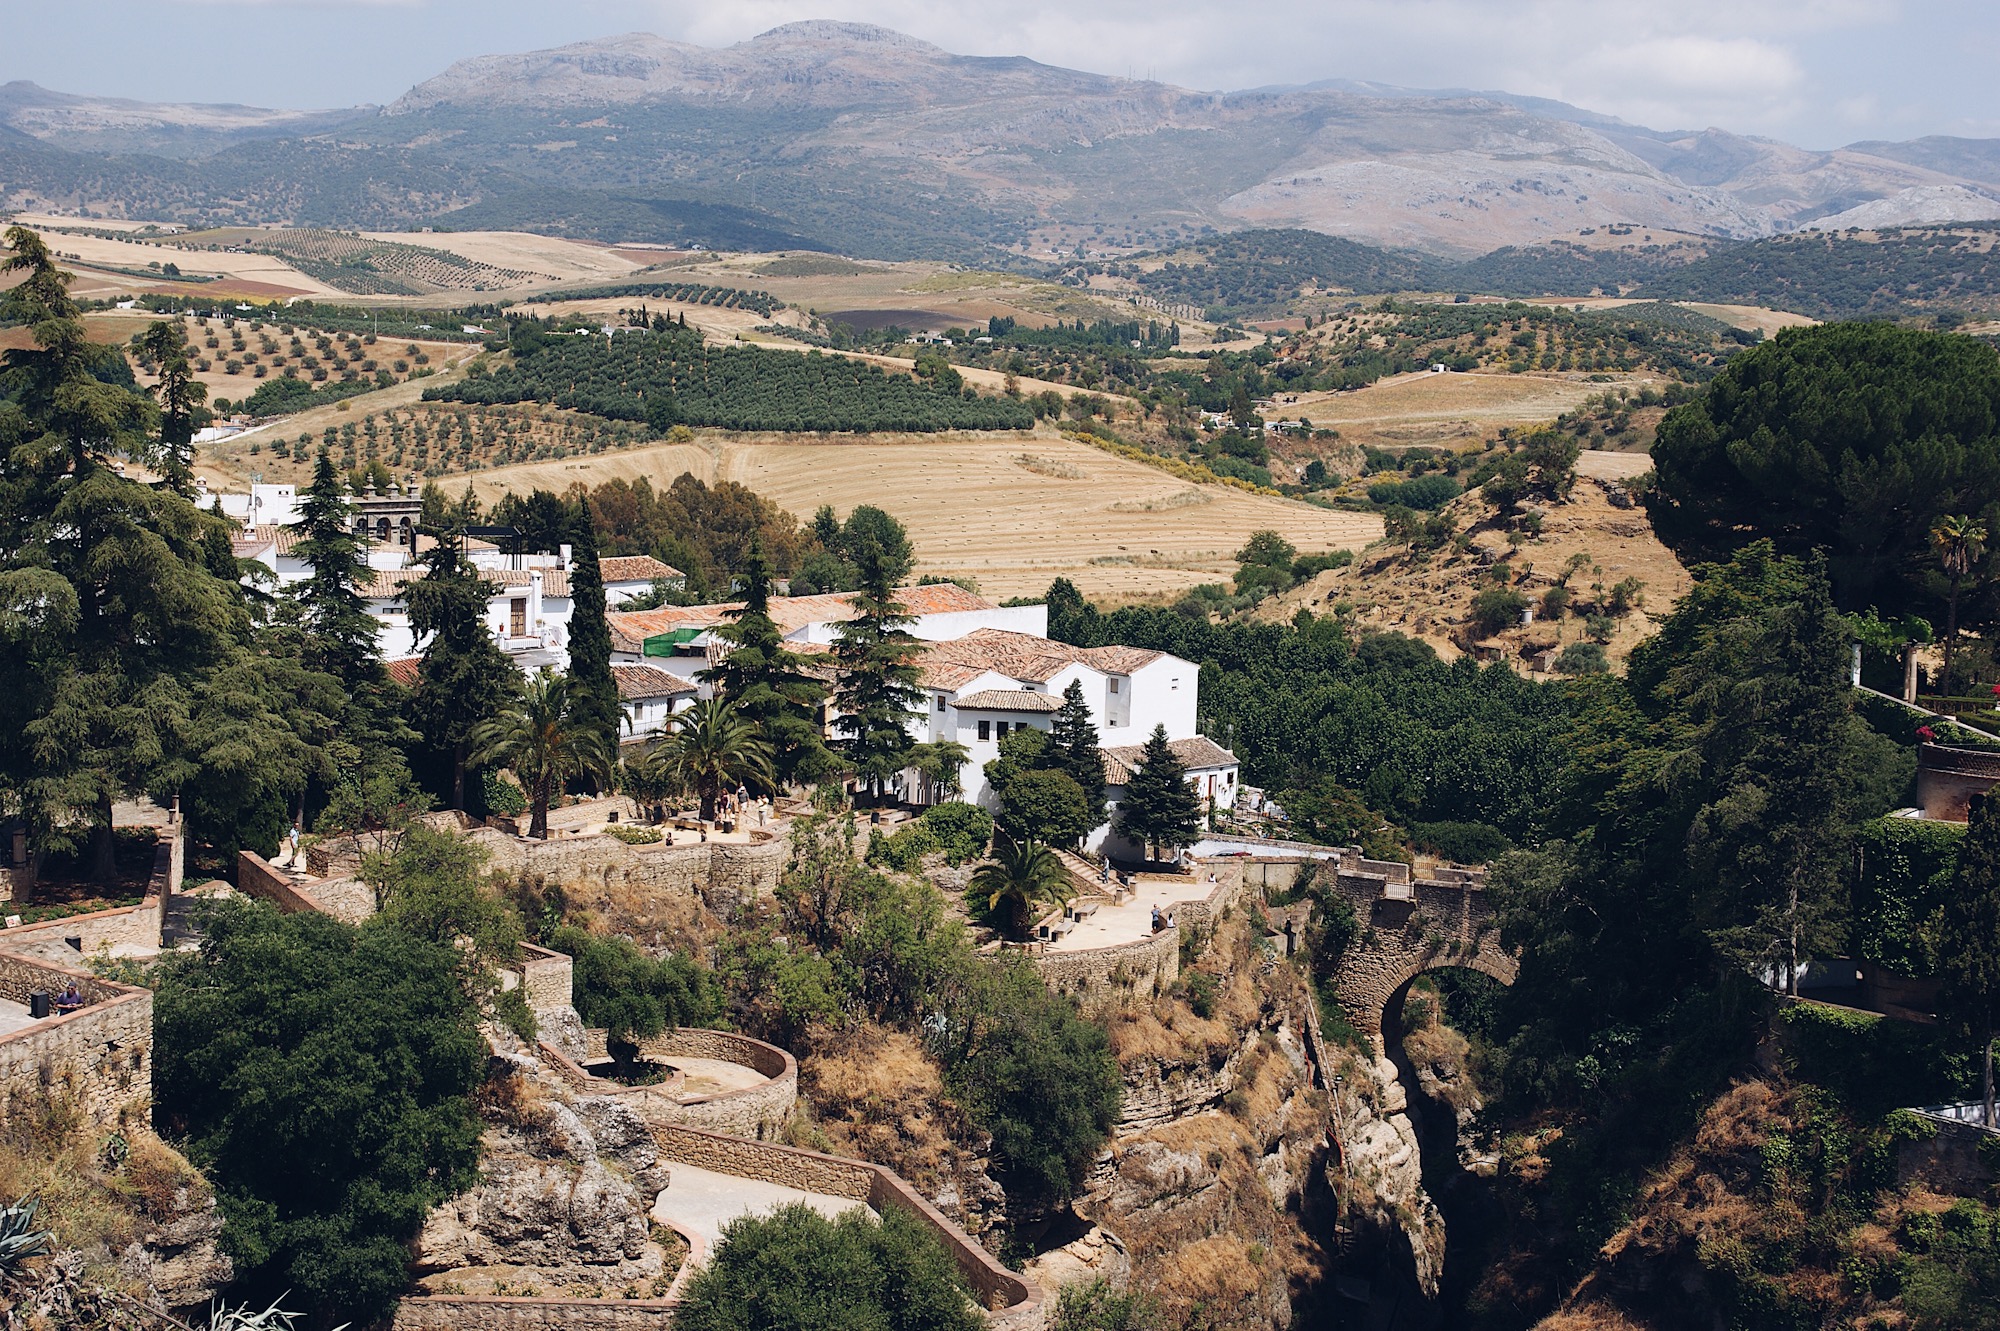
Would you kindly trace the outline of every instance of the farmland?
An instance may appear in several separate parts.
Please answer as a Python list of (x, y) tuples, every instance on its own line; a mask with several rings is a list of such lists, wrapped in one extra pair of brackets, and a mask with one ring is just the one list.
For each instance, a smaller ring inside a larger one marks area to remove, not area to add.
[(1358, 547), (1381, 535), (1380, 519), (1370, 514), (1342, 513), (1214, 485), (1196, 485), (1045, 431), (1016, 438), (877, 435), (864, 441), (819, 443), (778, 436), (700, 437), (687, 444), (659, 444), (580, 459), (554, 460), (474, 473), (475, 492), (489, 502), (504, 493), (644, 477), (663, 487), (685, 470), (704, 480), (736, 480), (803, 517), (825, 502), (843, 513), (861, 502), (887, 505), (907, 526), (922, 560), (920, 571), (970, 575), (991, 596), (1040, 594), (1055, 576), (1068, 576), (1090, 595), (1123, 600), (1170, 597), (1198, 583), (1224, 581), (1235, 566), (1232, 555), (1255, 529), (1276, 528), (1303, 551)]

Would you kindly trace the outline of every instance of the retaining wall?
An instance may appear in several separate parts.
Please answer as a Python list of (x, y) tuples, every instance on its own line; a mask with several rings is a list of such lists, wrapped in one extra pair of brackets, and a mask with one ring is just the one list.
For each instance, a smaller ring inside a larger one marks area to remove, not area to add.
[[(669, 1085), (627, 1087), (591, 1075), (543, 1042), (542, 1055), (571, 1086), (588, 1093), (619, 1097), (648, 1125), (679, 1125), (756, 1140), (775, 1138), (790, 1118), (797, 1101), (797, 1061), (781, 1048), (734, 1033), (698, 1028), (682, 1028), (637, 1041), (643, 1057), (669, 1063), (676, 1057), (717, 1059), (749, 1067), (768, 1079), (758, 1085), (711, 1095), (683, 1098)], [(586, 1033), (586, 1058), (607, 1058), (604, 1030), (592, 1029)]]
[(143, 1107), (150, 1098), (150, 1061), (153, 995), (148, 991), (101, 980), (87, 972), (40, 963), (17, 955), (0, 955), (0, 996), (25, 1004), (31, 991), (57, 993), (73, 980), (90, 1004), (69, 1016), (53, 1016), (0, 1038), (0, 1117), (7, 1116), (15, 1099), (34, 1097), (54, 1089), (70, 1092), (95, 1122), (114, 1122), (127, 1107)]
[(1132, 998), (1146, 999), (1170, 989), (1177, 979), (1180, 971), (1179, 930), (1163, 929), (1144, 938), (1117, 946), (1084, 950), (1044, 952), (1034, 955), (1034, 962), (1045, 983), (1056, 992), (1076, 996), (1085, 1008), (1093, 1010)]
[(2000, 751), (1958, 748), (1927, 743), (1919, 745), (1916, 784), (1917, 801), (1926, 818), (1964, 823), (1968, 820), (1970, 799), (1991, 789), (2000, 781)]
[(946, 1248), (988, 1312), (989, 1326), (1019, 1331), (1041, 1325), (1040, 1298), (1034, 1286), (998, 1262), (892, 1171), (878, 1165), (765, 1142), (755, 1142), (681, 1126), (653, 1125), (653, 1136), (663, 1159), (733, 1175), (865, 1202), (879, 1214), (892, 1206), (907, 1211), (926, 1224)]
[[(28, 956), (58, 966), (77, 964), (98, 951), (119, 949), (154, 950), (160, 942), (160, 900), (149, 898), (138, 904), (0, 930), (0, 952)], [(80, 949), (70, 947), (66, 940), (74, 936), (80, 940)]]
[(392, 1324), (393, 1331), (659, 1331), (670, 1324), (679, 1300), (607, 1300), (454, 1295), (407, 1297), (399, 1303)]
[(744, 843), (712, 842), (681, 845), (629, 845), (607, 835), (556, 838), (545, 841), (526, 840), (489, 828), (479, 828), (466, 833), (469, 840), (488, 852), (490, 865), (505, 872), (537, 874), (570, 887), (594, 885), (607, 890), (617, 886), (661, 893), (687, 893), (697, 896), (720, 914), (775, 891), (788, 854), (788, 841), (782, 834), (752, 833), (765, 839)]

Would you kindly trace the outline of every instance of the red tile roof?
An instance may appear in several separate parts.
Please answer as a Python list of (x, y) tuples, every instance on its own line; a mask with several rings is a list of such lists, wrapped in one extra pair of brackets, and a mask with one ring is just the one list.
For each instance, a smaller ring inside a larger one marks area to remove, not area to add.
[(606, 584), (628, 582), (650, 582), (660, 579), (674, 580), (684, 577), (681, 571), (649, 555), (600, 558), (599, 565), (602, 579)]
[(385, 662), (385, 667), (392, 680), (403, 687), (413, 689), (417, 687), (420, 681), (420, 672), (421, 658), (415, 657), (392, 659)]
[(1053, 713), (1062, 706), (1062, 699), (1047, 694), (1021, 689), (1011, 690), (993, 689), (976, 692), (958, 699), (955, 706), (960, 709), (1038, 713)]
[(613, 664), (611, 670), (622, 701), (636, 701), (692, 694), (698, 691), (695, 684), (661, 668), (639, 664)]
[(1008, 630), (982, 628), (959, 639), (931, 644), (920, 663), (926, 685), (935, 688), (958, 688), (989, 669), (1023, 682), (1045, 683), (1069, 665), (1084, 664), (1106, 674), (1127, 674), (1161, 658), (1163, 653), (1128, 647), (1081, 648), (1049, 639)]
[[(1234, 754), (1205, 736), (1197, 735), (1189, 738), (1170, 741), (1169, 747), (1189, 771), (1235, 765), (1237, 760)], [(1128, 783), (1133, 769), (1140, 766), (1144, 745), (1130, 745), (1102, 749), (1107, 785), (1124, 785)]]
[[(668, 606), (646, 611), (615, 611), (608, 615), (615, 645), (619, 651), (638, 652), (645, 638), (684, 627), (710, 628), (723, 622), (744, 605), (741, 601), (695, 606)], [(793, 597), (772, 597), (769, 602), (769, 615), (783, 633), (792, 633), (811, 624), (843, 622), (853, 617), (853, 593), (842, 592)], [(898, 587), (895, 598), (914, 616), (996, 609), (993, 603), (953, 584)]]

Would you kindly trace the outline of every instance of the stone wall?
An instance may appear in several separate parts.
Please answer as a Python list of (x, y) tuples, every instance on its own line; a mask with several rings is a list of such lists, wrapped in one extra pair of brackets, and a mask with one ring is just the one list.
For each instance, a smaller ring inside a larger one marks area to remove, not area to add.
[(374, 890), (369, 884), (356, 877), (343, 877), (325, 880), (307, 880), (297, 884), (297, 890), (322, 912), (349, 924), (358, 924), (375, 914), (377, 908)]
[(73, 980), (90, 1004), (72, 1015), (47, 1017), (32, 1026), (0, 1038), (0, 1118), (6, 1117), (14, 1100), (53, 1091), (72, 1093), (86, 1113), (99, 1123), (114, 1122), (128, 1106), (143, 1109), (150, 1098), (150, 1063), (153, 997), (149, 991), (103, 981), (85, 972), (38, 963), (18, 956), (0, 955), (0, 995), (22, 1004), (33, 991), (56, 993)]
[[(622, 1099), (649, 1125), (679, 1125), (756, 1140), (774, 1139), (791, 1116), (797, 1101), (797, 1065), (793, 1056), (781, 1048), (734, 1033), (698, 1028), (681, 1028), (638, 1041), (643, 1058), (671, 1063), (675, 1057), (717, 1059), (752, 1068), (768, 1080), (737, 1091), (685, 1098), (668, 1085), (628, 1087), (597, 1077), (578, 1083), (576, 1076), (584, 1071), (572, 1063), (547, 1059), (548, 1045), (544, 1045), (544, 1060), (554, 1063), (556, 1071), (578, 1089)], [(586, 1033), (586, 1058), (607, 1058), (604, 1030), (592, 1029)]]
[(1092, 1011), (1134, 999), (1148, 999), (1169, 989), (1178, 978), (1180, 966), (1179, 930), (1163, 929), (1147, 937), (1114, 947), (1036, 953), (1033, 960), (1045, 983), (1056, 992), (1076, 996), (1085, 1008)]
[(1384, 1007), (1402, 987), (1422, 971), (1456, 965), (1480, 971), (1510, 985), (1518, 972), (1518, 960), (1499, 946), (1498, 928), (1485, 894), (1476, 882), (1423, 879), (1396, 881), (1384, 875), (1351, 871), (1344, 866), (1337, 876), (1337, 886), (1353, 907), (1362, 930), (1343, 955), (1335, 981), (1340, 1001), (1356, 1028), (1370, 1036), (1379, 1035)]
[(607, 835), (567, 837), (544, 841), (525, 840), (487, 827), (470, 831), (466, 837), (488, 853), (490, 865), (505, 872), (536, 874), (568, 886), (593, 885), (607, 890), (617, 885), (661, 893), (687, 893), (698, 897), (719, 914), (730, 914), (740, 905), (774, 892), (788, 854), (788, 842), (782, 832), (751, 834), (764, 839), (746, 843), (711, 842), (682, 845), (629, 845)]
[(1970, 800), (1976, 795), (1985, 793), (2000, 782), (2000, 751), (1959, 748), (1926, 743), (1919, 745), (1916, 785), (1917, 801), (1925, 817), (1962, 823), (1968, 821)]
[(573, 961), (571, 956), (527, 943), (521, 943), (520, 950), (523, 959), (515, 968), (520, 975), (527, 1003), (531, 1010), (566, 1007), (572, 1003)]
[(1906, 1140), (1898, 1146), (1898, 1182), (1903, 1186), (1917, 1180), (1946, 1195), (1980, 1196), (1996, 1181), (1995, 1152), (2000, 1150), (2000, 1135), (1986, 1129), (1977, 1122), (1947, 1116), (1936, 1110), (1917, 1110), (1916, 1116), (1931, 1132), (1925, 1140)]
[(316, 912), (322, 909), (316, 901), (300, 892), (293, 884), (292, 879), (253, 851), (239, 851), (235, 889), (243, 895), (272, 903), (283, 913)]
[(866, 1202), (879, 1214), (891, 1207), (903, 1209), (924, 1222), (942, 1242), (988, 1312), (989, 1326), (1010, 1331), (1024, 1331), (1042, 1324), (1040, 1296), (1033, 1286), (997, 1261), (892, 1171), (877, 1165), (764, 1142), (755, 1142), (679, 1126), (657, 1125), (652, 1130), (663, 1159), (794, 1188)]
[[(0, 952), (26, 956), (58, 966), (74, 965), (103, 949), (154, 949), (160, 942), (160, 901), (149, 898), (140, 904), (0, 930)], [(81, 947), (72, 949), (66, 939), (77, 938)]]
[(392, 1323), (393, 1331), (661, 1331), (670, 1324), (679, 1300), (613, 1300), (443, 1295), (405, 1298), (399, 1304)]

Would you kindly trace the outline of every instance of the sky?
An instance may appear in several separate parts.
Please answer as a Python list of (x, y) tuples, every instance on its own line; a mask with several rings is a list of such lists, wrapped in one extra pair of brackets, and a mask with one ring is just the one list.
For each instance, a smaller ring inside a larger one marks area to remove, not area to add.
[(158, 101), (232, 102), (297, 109), (387, 102), (461, 57), (541, 48), (639, 30), (709, 46), (727, 45), (787, 21), (826, 17), (882, 24), (967, 55), (1024, 55), (1048, 63), (1217, 91), (1343, 78), (1422, 88), (1475, 88), (1554, 98), (1662, 130), (1716, 127), (1822, 149), (1864, 139), (1902, 139), (1934, 134), (2000, 138), (2000, 107), (1990, 73), (2000, 62), (2000, 5), (1990, 0), (1361, 0), (715, 0), (84, 0), (72, 5), (0, 0), (0, 81), (26, 79), (56, 90)]

